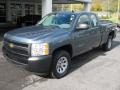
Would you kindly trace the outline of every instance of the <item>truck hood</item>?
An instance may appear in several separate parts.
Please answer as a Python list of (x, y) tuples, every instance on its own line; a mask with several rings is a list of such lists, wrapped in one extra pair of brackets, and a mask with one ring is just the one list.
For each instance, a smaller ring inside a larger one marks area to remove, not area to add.
[(31, 27), (27, 27), (16, 29), (7, 33), (6, 33), (4, 37), (7, 39), (14, 40), (15, 41), (30, 42), (30, 43), (34, 41), (37, 41), (42, 39), (45, 40), (43, 39), (48, 38), (56, 36), (59, 34), (60, 35), (68, 31), (69, 30), (62, 29), (56, 26), (45, 27), (39, 26), (29, 26)]

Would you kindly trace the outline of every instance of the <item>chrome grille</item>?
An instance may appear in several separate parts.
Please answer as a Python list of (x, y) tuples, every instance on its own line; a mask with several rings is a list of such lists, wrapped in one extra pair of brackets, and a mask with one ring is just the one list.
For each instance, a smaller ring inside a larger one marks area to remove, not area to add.
[[(27, 64), (28, 61), (27, 60), (29, 56), (28, 49), (29, 45), (27, 44), (20, 43), (12, 41), (6, 40), (4, 40), (3, 49), (5, 55), (9, 58), (18, 62), (22, 63)], [(11, 47), (10, 44), (14, 45)]]

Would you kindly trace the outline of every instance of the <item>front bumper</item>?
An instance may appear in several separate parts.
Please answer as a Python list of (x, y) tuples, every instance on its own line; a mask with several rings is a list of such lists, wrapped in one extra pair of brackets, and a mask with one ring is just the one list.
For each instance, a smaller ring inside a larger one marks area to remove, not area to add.
[(28, 70), (32, 72), (39, 73), (45, 73), (45, 74), (49, 73), (51, 67), (52, 57), (51, 55), (46, 55), (48, 56), (34, 57), (30, 57), (28, 60)]
[(8, 53), (4, 51), (4, 48), (3, 50), (3, 54), (6, 59), (7, 60), (13, 63), (13, 64), (21, 66), (28, 70), (28, 71), (36, 73), (41, 75), (45, 74), (49, 74), (49, 73), (51, 66), (52, 59), (52, 55), (49, 55), (37, 57), (30, 57), (26, 60), (28, 60), (27, 63), (22, 63), (15, 59), (10, 58), (7, 54)]

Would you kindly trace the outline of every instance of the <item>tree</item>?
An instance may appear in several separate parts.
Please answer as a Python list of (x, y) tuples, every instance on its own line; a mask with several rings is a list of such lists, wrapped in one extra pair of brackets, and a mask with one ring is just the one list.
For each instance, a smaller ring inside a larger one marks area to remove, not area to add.
[(117, 11), (118, 4), (118, 0), (102, 0), (102, 10), (105, 11), (112, 12), (113, 13)]
[(102, 6), (101, 2), (102, 4), (101, 0), (93, 0), (92, 6), (91, 10), (94, 11), (102, 11)]

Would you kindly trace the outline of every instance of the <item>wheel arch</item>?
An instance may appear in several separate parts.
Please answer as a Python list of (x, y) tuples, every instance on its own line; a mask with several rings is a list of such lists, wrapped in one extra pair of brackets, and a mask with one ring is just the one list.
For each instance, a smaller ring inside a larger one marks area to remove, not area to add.
[(107, 36), (112, 36), (112, 40), (115, 36), (115, 31), (110, 31), (109, 35)]
[(60, 50), (62, 50), (67, 51), (70, 55), (72, 58), (73, 54), (73, 49), (71, 44), (66, 44), (68, 45), (64, 45), (55, 49), (52, 53), (52, 55), (56, 54), (54, 53)]

